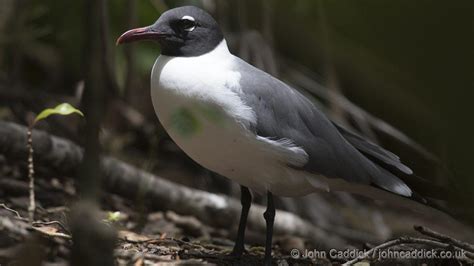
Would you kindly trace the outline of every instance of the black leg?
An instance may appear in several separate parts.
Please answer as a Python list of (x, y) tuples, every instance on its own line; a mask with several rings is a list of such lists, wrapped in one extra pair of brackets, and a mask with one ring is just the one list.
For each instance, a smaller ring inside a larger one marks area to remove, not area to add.
[(251, 205), (252, 197), (250, 192), (248, 188), (244, 186), (241, 186), (241, 198), (242, 210), (239, 225), (238, 232), (234, 247), (232, 252), (231, 255), (239, 257), (243, 254), (244, 250), (244, 241), (246, 226), (248, 215), (249, 210)]
[(268, 265), (266, 266), (272, 265), (272, 240), (273, 228), (275, 213), (275, 209), (273, 201), (273, 197), (272, 193), (268, 191), (267, 194), (267, 208), (264, 214), (264, 217), (266, 221), (266, 235), (265, 252), (264, 265)]

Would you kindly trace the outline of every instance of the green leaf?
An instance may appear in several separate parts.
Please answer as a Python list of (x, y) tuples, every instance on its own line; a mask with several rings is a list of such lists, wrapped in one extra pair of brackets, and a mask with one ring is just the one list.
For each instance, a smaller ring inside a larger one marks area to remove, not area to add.
[(61, 104), (60, 104), (54, 108), (50, 108), (43, 110), (36, 118), (35, 117), (34, 124), (41, 120), (45, 119), (51, 115), (64, 115), (62, 116), (69, 115), (75, 113), (81, 115), (79, 116), (84, 116), (84, 114), (79, 110), (75, 108), (71, 105), (67, 103), (63, 103)]
[(112, 223), (119, 221), (121, 218), (121, 213), (117, 211), (118, 212), (110, 212), (110, 211), (107, 213), (107, 217), (106, 221)]

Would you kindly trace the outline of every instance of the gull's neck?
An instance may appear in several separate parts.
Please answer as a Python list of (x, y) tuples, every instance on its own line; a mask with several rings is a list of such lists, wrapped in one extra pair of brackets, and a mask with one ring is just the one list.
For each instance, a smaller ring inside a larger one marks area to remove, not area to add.
[(213, 50), (208, 53), (204, 54), (205, 55), (209, 54), (214, 55), (223, 56), (227, 56), (231, 55), (231, 54), (228, 47), (227, 43), (225, 39), (223, 39)]
[(192, 60), (210, 58), (219, 58), (223, 59), (227, 57), (232, 56), (228, 47), (225, 39), (223, 39), (214, 49), (204, 54), (198, 56), (190, 57), (175, 56), (161, 55), (160, 57), (168, 59), (175, 59), (173, 58), (179, 59), (177, 58), (184, 59), (188, 59)]

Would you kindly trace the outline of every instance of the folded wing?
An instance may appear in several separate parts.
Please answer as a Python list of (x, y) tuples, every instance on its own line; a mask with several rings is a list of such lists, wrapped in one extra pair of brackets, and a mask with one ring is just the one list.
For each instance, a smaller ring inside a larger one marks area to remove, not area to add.
[(337, 178), (357, 184), (373, 185), (393, 193), (408, 197), (412, 195), (411, 189), (398, 177), (371, 161), (366, 155), (370, 155), (396, 167), (403, 172), (408, 174), (412, 171), (402, 164), (397, 156), (371, 143), (364, 141), (361, 137), (337, 127), (308, 99), (300, 93), (277, 79), (237, 58), (238, 71), (242, 74), (240, 82), (241, 91), (237, 91), (246, 104), (250, 106), (255, 112), (257, 117), (257, 122), (249, 127), (259, 136), (275, 140), (282, 139), (289, 140), (297, 146), (302, 148), (308, 155), (308, 162), (303, 166), (292, 166), (299, 169), (330, 178)]

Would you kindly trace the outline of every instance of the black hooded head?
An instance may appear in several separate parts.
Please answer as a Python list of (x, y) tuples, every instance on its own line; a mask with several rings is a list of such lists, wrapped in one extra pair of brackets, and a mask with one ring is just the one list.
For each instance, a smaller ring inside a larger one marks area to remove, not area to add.
[(211, 15), (199, 8), (192, 6), (186, 6), (182, 7), (176, 8), (167, 11), (161, 15), (159, 19), (151, 26), (128, 31), (119, 38), (117, 43), (122, 43), (145, 39), (158, 41), (161, 46), (163, 55), (189, 57), (202, 55), (211, 51), (223, 41), (224, 37), (222, 32), (217, 23)]

